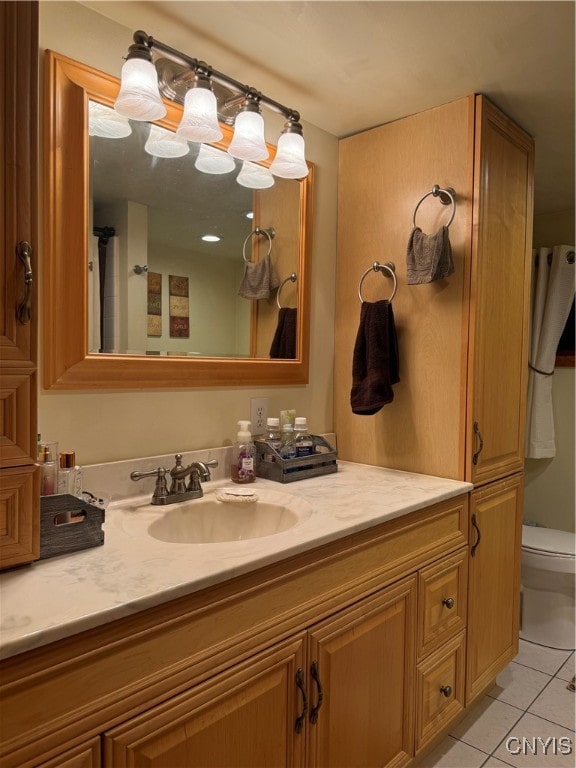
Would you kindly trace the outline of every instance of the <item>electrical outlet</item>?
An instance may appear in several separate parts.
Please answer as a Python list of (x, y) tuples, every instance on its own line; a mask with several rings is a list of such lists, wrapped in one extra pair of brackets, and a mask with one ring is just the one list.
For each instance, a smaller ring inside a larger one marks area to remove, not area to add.
[(252, 425), (251, 430), (253, 435), (260, 435), (265, 432), (268, 413), (268, 398), (250, 398), (250, 405), (251, 423)]

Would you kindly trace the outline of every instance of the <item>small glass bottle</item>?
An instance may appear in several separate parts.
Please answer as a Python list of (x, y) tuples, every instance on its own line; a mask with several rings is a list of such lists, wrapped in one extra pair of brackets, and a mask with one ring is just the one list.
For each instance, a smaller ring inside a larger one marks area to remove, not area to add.
[(282, 444), (280, 448), (280, 454), (283, 459), (291, 459), (296, 458), (296, 447), (294, 439), (294, 430), (291, 423), (287, 423), (283, 425), (282, 434)]
[(75, 452), (61, 452), (59, 455), (59, 461), (60, 467), (58, 473), (58, 494), (68, 494), (81, 497), (82, 491), (82, 480), (81, 467), (75, 464)]
[(314, 441), (312, 437), (308, 432), (306, 417), (296, 417), (294, 429), (296, 452), (297, 457), (308, 456), (314, 454)]
[(232, 449), (231, 472), (231, 480), (236, 483), (241, 484), (254, 482), (255, 478), (255, 447), (250, 430), (251, 422), (242, 420), (238, 422), (239, 430), (237, 434), (237, 439)]
[(56, 461), (56, 457), (58, 446), (58, 442), (40, 442), (38, 446), (38, 460), (40, 467), (40, 495), (43, 496), (53, 495), (57, 493), (58, 472), (58, 465)]
[[(265, 442), (279, 454), (282, 443), (282, 434), (280, 430), (280, 420), (276, 417), (268, 417), (267, 420), (266, 430), (264, 438)], [(273, 461), (273, 455), (266, 454), (266, 458), (270, 461)]]

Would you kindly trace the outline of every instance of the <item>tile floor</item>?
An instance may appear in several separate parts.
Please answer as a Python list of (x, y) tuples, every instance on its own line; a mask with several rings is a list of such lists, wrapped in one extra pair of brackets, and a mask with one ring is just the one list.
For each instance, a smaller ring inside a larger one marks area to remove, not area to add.
[(572, 768), (576, 765), (575, 694), (566, 687), (575, 674), (575, 652), (552, 649), (520, 639), (519, 654), (498, 677), (495, 685), (488, 693), (453, 730), (437, 748), (417, 763), (418, 768), (554, 768)]

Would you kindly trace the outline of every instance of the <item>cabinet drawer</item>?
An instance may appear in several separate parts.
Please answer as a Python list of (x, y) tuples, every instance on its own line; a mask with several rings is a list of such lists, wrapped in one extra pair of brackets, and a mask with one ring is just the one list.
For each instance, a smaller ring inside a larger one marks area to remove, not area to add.
[(422, 662), (417, 666), (416, 752), (450, 723), (462, 710), (464, 706), (465, 633), (463, 632), (448, 642), (445, 646)]
[(449, 558), (444, 558), (441, 562), (423, 569), (419, 573), (418, 602), (418, 653), (420, 658), (426, 655), (448, 639), (464, 629), (466, 622), (466, 603), (468, 550), (464, 548)]

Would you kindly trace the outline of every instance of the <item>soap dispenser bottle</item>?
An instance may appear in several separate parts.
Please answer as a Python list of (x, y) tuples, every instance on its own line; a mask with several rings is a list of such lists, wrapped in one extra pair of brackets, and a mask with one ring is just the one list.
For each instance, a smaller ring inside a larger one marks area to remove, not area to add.
[(232, 448), (231, 473), (231, 480), (236, 483), (242, 484), (254, 482), (255, 478), (255, 447), (250, 430), (251, 422), (242, 420), (238, 422), (239, 430), (237, 434), (237, 439)]

